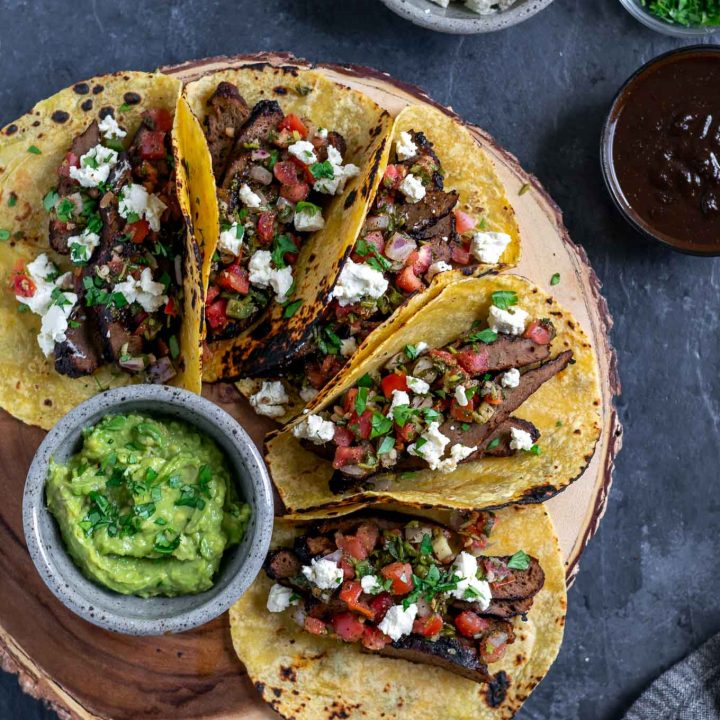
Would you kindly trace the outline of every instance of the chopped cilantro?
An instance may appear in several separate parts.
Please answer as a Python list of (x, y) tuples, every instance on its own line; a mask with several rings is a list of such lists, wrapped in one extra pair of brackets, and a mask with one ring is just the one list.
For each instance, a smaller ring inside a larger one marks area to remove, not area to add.
[(358, 415), (361, 415), (365, 411), (367, 403), (367, 399), (369, 390), (367, 387), (359, 387), (355, 401), (355, 410)]
[(516, 305), (518, 301), (517, 293), (513, 291), (496, 291), (492, 293), (492, 301), (495, 306), (501, 309), (505, 310), (512, 306)]
[(38, 147), (34, 145), (30, 145), (27, 149), (27, 152), (32, 153), (30, 154), (40, 155), (43, 153), (42, 152)]
[(393, 429), (393, 421), (378, 412), (374, 412), (371, 421), (371, 429), (370, 440), (380, 436), (388, 434)]
[(415, 345), (406, 345), (404, 349), (405, 354), (409, 360), (413, 360), (417, 358), (418, 354), (417, 349)]
[(59, 195), (55, 189), (51, 189), (43, 198), (43, 205), (46, 212), (50, 212), (54, 208), (57, 203), (59, 199)]
[(493, 343), (498, 337), (496, 332), (489, 328), (473, 333), (466, 338), (470, 342), (476, 342), (478, 341), (487, 344)]
[(15, 206), (17, 202), (17, 195), (13, 192), (12, 191), (9, 195), (7, 203), (8, 207), (12, 207), (11, 208)]
[(369, 373), (364, 374), (356, 383), (358, 387), (370, 387), (374, 384), (372, 378)]
[(297, 213), (303, 213), (312, 216), (314, 216), (321, 212), (321, 208), (317, 205), (306, 201), (301, 201), (296, 204), (295, 209)]
[(271, 254), (272, 261), (276, 268), (279, 269), (285, 268), (287, 264), (285, 261), (284, 257), (286, 253), (297, 253), (298, 249), (290, 235), (283, 234), (279, 234), (274, 237)]
[(9, 230), (4, 229), (0, 229), (0, 241), (6, 241), (10, 239), (11, 234)]
[(488, 445), (486, 449), (491, 450), (499, 446), (500, 442), (500, 438), (494, 438)]
[(331, 163), (327, 160), (325, 161), (312, 164), (309, 169), (314, 178), (319, 179), (323, 178), (328, 179), (334, 179), (334, 169)]
[(387, 436), (383, 439), (378, 449), (378, 454), (383, 455), (389, 453), (394, 447), (395, 443), (392, 437)]
[(302, 306), (303, 302), (301, 299), (299, 300), (287, 302), (284, 306), (283, 317), (286, 319), (293, 317), (296, 312)]
[(516, 570), (528, 570), (530, 563), (530, 557), (523, 550), (519, 550), (511, 557), (507, 564), (508, 568)]
[(530, 190), (530, 186), (531, 187), (529, 183), (524, 183), (519, 190), (518, 195), (522, 196), (523, 195)]
[(551, 278), (550, 281), (550, 285), (553, 286), (559, 284), (560, 280), (560, 274), (558, 273), (554, 273)]

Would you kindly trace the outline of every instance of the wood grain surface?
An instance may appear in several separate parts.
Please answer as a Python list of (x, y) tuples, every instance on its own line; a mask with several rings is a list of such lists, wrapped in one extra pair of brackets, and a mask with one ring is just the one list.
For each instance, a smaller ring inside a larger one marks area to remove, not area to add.
[[(0, 663), (4, 669), (18, 673), (23, 690), (51, 704), (63, 718), (99, 718), (117, 720), (172, 718), (176, 719), (268, 718), (277, 717), (260, 701), (232, 651), (226, 615), (192, 632), (157, 638), (132, 638), (108, 632), (84, 622), (65, 609), (44, 586), (26, 551), (22, 530), (21, 503), (24, 477), (44, 432), (24, 425), (0, 411), (0, 573)], [(575, 484), (548, 503), (563, 549), (569, 583), (577, 572), (580, 555), (600, 523), (611, 483), (614, 458), (621, 445), (621, 430), (612, 401), (620, 391), (615, 365), (615, 355), (607, 335), (612, 323), (597, 279), (583, 250), (572, 243), (563, 224), (561, 213), (536, 179), (523, 171), (515, 158), (479, 128), (470, 128), (480, 144), (490, 153), (518, 216), (523, 240), (523, 258), (517, 271), (549, 290), (550, 276), (559, 271), (562, 280), (551, 293), (579, 319), (597, 350), (603, 396), (602, 419), (603, 433), (591, 465)], [(372, 69), (353, 66), (321, 66), (338, 81), (362, 89), (394, 114), (410, 101), (436, 104), (417, 88), (401, 83)], [(230, 385), (206, 386), (203, 393), (231, 412), (260, 444), (271, 423), (254, 415)], [(214, 68), (258, 62), (307, 65), (289, 55), (260, 55), (202, 60), (164, 69), (187, 80)]]

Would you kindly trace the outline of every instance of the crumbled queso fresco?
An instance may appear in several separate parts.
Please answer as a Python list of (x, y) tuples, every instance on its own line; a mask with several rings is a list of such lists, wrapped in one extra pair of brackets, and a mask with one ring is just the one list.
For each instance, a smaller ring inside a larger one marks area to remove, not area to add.
[[(516, 0), (464, 0), (465, 6), (470, 10), (480, 15), (489, 15), (504, 11), (512, 6)], [(450, 0), (430, 0), (441, 7), (446, 8), (449, 6)]]

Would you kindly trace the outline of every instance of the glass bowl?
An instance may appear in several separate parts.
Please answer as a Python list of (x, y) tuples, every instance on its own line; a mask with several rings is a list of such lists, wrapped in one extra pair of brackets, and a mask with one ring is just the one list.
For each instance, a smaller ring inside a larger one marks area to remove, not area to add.
[(683, 38), (702, 38), (711, 35), (720, 31), (720, 26), (709, 26), (705, 27), (697, 26), (686, 26), (667, 22), (653, 15), (640, 0), (620, 0), (620, 2), (633, 17), (647, 27), (655, 31), (666, 35)]

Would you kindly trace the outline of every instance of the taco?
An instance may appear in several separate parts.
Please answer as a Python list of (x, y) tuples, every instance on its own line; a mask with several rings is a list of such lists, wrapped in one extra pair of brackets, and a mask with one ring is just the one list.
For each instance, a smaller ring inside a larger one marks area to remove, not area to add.
[(264, 573), (230, 611), (231, 631), (235, 650), (263, 698), (284, 718), (376, 717), (427, 720), (448, 717), (469, 720), (512, 717), (553, 663), (562, 641), (566, 601), (563, 563), (551, 519), (541, 506), (524, 508), (516, 506), (493, 513), (453, 513), (429, 511), (419, 517), (377, 510), (301, 525), (278, 521)]
[(596, 360), (587, 339), (573, 318), (538, 288), (519, 276), (497, 275), (461, 280), (449, 285), (411, 316), (406, 307), (390, 324), (387, 337), (367, 359), (353, 360), (328, 389), (327, 396), (282, 430), (268, 436), (265, 458), (287, 513), (306, 512), (321, 507), (387, 500), (451, 508), (481, 509), (511, 502), (536, 502), (548, 499), (580, 475), (592, 456), (599, 433), (599, 390)]
[(334, 83), (316, 71), (265, 66), (245, 68), (215, 72), (188, 85), (183, 94), (198, 121), (186, 129), (188, 150), (208, 143), (211, 171), (206, 162), (190, 169), (191, 196), (197, 188), (209, 196), (209, 188), (217, 188), (217, 201), (200, 210), (198, 222), (203, 231), (203, 277), (207, 284), (205, 311), (208, 349), (204, 371), (205, 380), (239, 376), (239, 359), (249, 346), (257, 347), (268, 332), (282, 332), (285, 346), (290, 347), (304, 329), (320, 297), (326, 295), (348, 238), (356, 235), (379, 178), (377, 173), (384, 157), (391, 120), (383, 110), (364, 95)]
[(38, 104), (29, 114), (3, 129), (0, 139), (0, 226), (5, 240), (0, 246), (0, 263), (9, 276), (10, 284), (0, 295), (0, 404), (19, 419), (48, 428), (74, 405), (103, 389), (132, 382), (172, 383), (200, 392), (200, 347), (196, 309), (189, 289), (200, 280), (177, 199), (172, 141), (173, 114), (180, 89), (179, 81), (160, 74), (122, 72), (79, 83)]
[(424, 303), (438, 293), (443, 285), (459, 277), (481, 274), (493, 268), (514, 266), (519, 258), (519, 235), (513, 212), (489, 159), (464, 127), (446, 114), (426, 106), (409, 106), (398, 115), (394, 125), (388, 164), (384, 168), (382, 180), (356, 240), (349, 242), (340, 273), (328, 301), (318, 304), (318, 316), (303, 346), (285, 354), (280, 371), (272, 378), (264, 374), (276, 354), (272, 350), (275, 340), (271, 335), (263, 348), (250, 356), (245, 366), (259, 380), (244, 379), (237, 385), (261, 414), (278, 413), (278, 405), (261, 402), (273, 390), (275, 401), (287, 397), (284, 413), (275, 417), (286, 422), (327, 385), (352, 356), (365, 357), (387, 336), (383, 323), (407, 302)]

